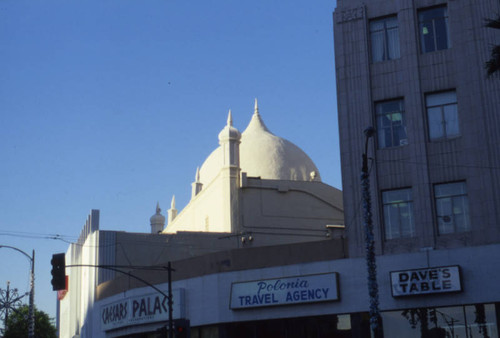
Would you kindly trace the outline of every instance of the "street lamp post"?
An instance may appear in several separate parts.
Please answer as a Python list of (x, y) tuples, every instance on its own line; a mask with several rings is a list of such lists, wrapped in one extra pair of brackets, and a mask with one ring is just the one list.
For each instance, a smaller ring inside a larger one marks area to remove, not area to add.
[(364, 152), (362, 156), (362, 165), (361, 180), (364, 217), (366, 259), (368, 274), (368, 288), (370, 300), (370, 308), (369, 312), (370, 316), (370, 324), (374, 337), (377, 338), (382, 337), (382, 333), (381, 327), (379, 310), (378, 289), (376, 270), (375, 245), (374, 239), (371, 206), (370, 183), (367, 156), (369, 139), (375, 134), (375, 130), (372, 126), (364, 130), (365, 138), (365, 145)]
[(35, 262), (35, 250), (32, 251), (32, 257), (22, 250), (15, 247), (4, 245), (0, 245), (0, 248), (7, 248), (15, 250), (21, 253), (27, 257), (30, 261), (31, 266), (30, 273), (30, 283), (29, 306), (29, 319), (28, 338), (34, 338), (35, 327), (34, 308), (34, 300), (35, 278), (35, 274), (34, 270)]

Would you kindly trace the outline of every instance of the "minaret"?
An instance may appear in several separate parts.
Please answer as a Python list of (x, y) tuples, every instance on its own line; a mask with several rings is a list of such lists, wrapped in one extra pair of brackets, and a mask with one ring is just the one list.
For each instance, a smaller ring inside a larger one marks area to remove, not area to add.
[(158, 201), (156, 208), (156, 213), (150, 218), (151, 232), (151, 233), (156, 234), (160, 233), (162, 232), (165, 225), (165, 218), (161, 213), (161, 209)]
[(176, 218), (177, 214), (178, 211), (177, 211), (175, 203), (175, 195), (174, 195), (171, 202), (171, 208), (167, 211), (168, 213), (168, 221), (167, 225), (171, 224), (174, 219)]
[(193, 199), (202, 189), (203, 185), (200, 181), (200, 169), (198, 166), (196, 173), (195, 181), (192, 184), (192, 194), (191, 199)]
[(222, 183), (222, 198), (223, 226), (223, 231), (235, 233), (239, 228), (238, 216), (239, 214), (239, 200), (240, 178), (240, 166), (239, 147), (241, 138), (241, 134), (233, 125), (231, 110), (229, 110), (227, 124), (219, 134), (219, 142), (222, 153), (221, 173)]
[(227, 121), (227, 124), (224, 128), (219, 134), (219, 144), (221, 145), (223, 153), (223, 167), (233, 166), (235, 167), (239, 167), (239, 146), (241, 137), (241, 133), (233, 126), (232, 115), (231, 110), (229, 110)]

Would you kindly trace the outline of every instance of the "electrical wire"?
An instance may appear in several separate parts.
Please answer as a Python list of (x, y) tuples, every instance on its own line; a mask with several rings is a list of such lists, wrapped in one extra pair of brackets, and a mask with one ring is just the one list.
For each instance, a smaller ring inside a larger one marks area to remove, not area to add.
[[(500, 167), (494, 166), (467, 165), (462, 165), (454, 164), (456, 165), (442, 164), (435, 164), (427, 162), (423, 162), (406, 160), (376, 160), (377, 164), (390, 163), (410, 164), (419, 165), (438, 168), (458, 168), (475, 169), (496, 170), (500, 170)], [(439, 156), (440, 156), (451, 153), (451, 152), (447, 153), (440, 153)]]
[(0, 236), (7, 236), (24, 238), (41, 239), (67, 239), (69, 240), (78, 238), (76, 236), (72, 236), (56, 234), (40, 233), (26, 232), (16, 231), (0, 230)]

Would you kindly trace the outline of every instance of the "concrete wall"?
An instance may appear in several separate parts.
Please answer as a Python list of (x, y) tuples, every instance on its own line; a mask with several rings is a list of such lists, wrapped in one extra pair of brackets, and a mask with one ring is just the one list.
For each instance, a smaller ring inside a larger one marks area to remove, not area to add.
[[(259, 267), (246, 264), (246, 268), (221, 270), (207, 274), (175, 278), (173, 289), (183, 288), (185, 292), (186, 310), (186, 318), (190, 319), (192, 326), (208, 325), (218, 323), (289, 318), (330, 314), (342, 314), (368, 311), (369, 305), (366, 281), (366, 266), (363, 258), (338, 259), (338, 253), (330, 251), (331, 259), (325, 258), (317, 260), (297, 261), (299, 251), (320, 258), (311, 245), (300, 244), (287, 246), (290, 250), (297, 249), (297, 255), (288, 260), (289, 265), (276, 260), (277, 265), (263, 265)], [(377, 262), (381, 311), (420, 307), (449, 306), (464, 304), (487, 303), (500, 301), (500, 292), (496, 286), (500, 275), (500, 270), (495, 268), (500, 262), (500, 245), (485, 246), (450, 249), (381, 256)], [(237, 282), (317, 274), (337, 271), (339, 278), (340, 300), (332, 302), (237, 310), (229, 309), (231, 284)], [(430, 267), (448, 266), (459, 265), (461, 270), (463, 291), (459, 293), (426, 295), (401, 298), (392, 298), (389, 277), (390, 271)], [(111, 295), (100, 288), (100, 296), (95, 308), (122, 298), (126, 295), (117, 289)], [(98, 329), (99, 311), (93, 311), (94, 327), (93, 337), (105, 337), (104, 333)], [(233, 252), (248, 257), (252, 257), (247, 250), (269, 254), (268, 248), (238, 250)], [(127, 294), (151, 293), (150, 289), (139, 286), (128, 289)], [(211, 260), (206, 256), (200, 259), (206, 267), (210, 261), (216, 266), (216, 262), (224, 257), (213, 255)], [(158, 323), (145, 327), (131, 329), (138, 331), (153, 330), (163, 323)], [(158, 281), (157, 286), (165, 290), (168, 285), (164, 282)], [(234, 257), (228, 253), (225, 260), (234, 261)], [(107, 284), (108, 292), (113, 282), (117, 287), (116, 280)], [(127, 331), (109, 333), (108, 337)], [(175, 264), (182, 271), (182, 266), (179, 262)]]
[(326, 225), (335, 225), (344, 224), (343, 213), (342, 194), (339, 190), (321, 182), (288, 181), (272, 180), (263, 180), (252, 178), (246, 178), (242, 187), (240, 231), (251, 233), (254, 238), (252, 245), (262, 245), (261, 241), (270, 244), (301, 242), (325, 239), (326, 232)]
[[(376, 150), (376, 142), (370, 142), (368, 156), (375, 158), (371, 174), (371, 186), (378, 253), (393, 253), (419, 250), (423, 247), (445, 248), (499, 242), (500, 228), (498, 224), (500, 205), (499, 193), (500, 179), (499, 133), (500, 81), (496, 78), (486, 78), (484, 62), (489, 59), (490, 45), (500, 43), (498, 35), (494, 30), (484, 27), (484, 19), (500, 12), (500, 4), (497, 0), (465, 1), (408, 0), (398, 1), (339, 1), (334, 14), (334, 31), (338, 110), (344, 195), (346, 210), (347, 228), (352, 254), (362, 255), (364, 246), (359, 176), (365, 137), (362, 131), (369, 126), (375, 126), (374, 102), (390, 99), (404, 98), (407, 123), (408, 145)], [(471, 232), (445, 235), (437, 235), (433, 196), (433, 184), (457, 181), (466, 180), (470, 208)], [(380, 204), (381, 190), (412, 187), (413, 195), (416, 237), (409, 239), (384, 240)], [(425, 93), (456, 89), (460, 130), (460, 137), (432, 143), (428, 138)], [(420, 52), (417, 9), (445, 3), (448, 9), (451, 48), (424, 54)], [(394, 14), (398, 17), (401, 58), (394, 60), (371, 63), (368, 20)]]
[(218, 177), (204, 187), (197, 195), (193, 197), (189, 203), (177, 216), (171, 224), (167, 225), (166, 233), (174, 233), (177, 231), (194, 231), (231, 232), (229, 225), (224, 222), (224, 209), (229, 209), (229, 205), (225, 206), (222, 202), (225, 193), (230, 193), (224, 191), (223, 181), (221, 178), (221, 172)]
[(115, 275), (113, 271), (83, 266), (81, 265), (112, 265), (115, 261), (115, 254), (116, 244), (114, 232), (105, 232), (99, 231), (99, 210), (92, 210), (89, 215), (80, 235), (77, 243), (72, 243), (69, 248), (66, 254), (66, 274), (68, 277), (68, 290), (66, 294), (59, 304), (60, 308), (59, 320), (59, 331), (60, 337), (76, 337), (79, 335), (85, 335), (93, 331), (90, 317), (93, 309), (97, 284), (113, 279)]
[[(235, 189), (223, 188), (222, 182), (228, 182), (228, 179), (217, 178), (192, 199), (186, 207), (167, 228), (168, 234), (176, 231), (227, 232), (247, 234), (252, 234), (253, 241), (242, 244), (255, 246), (325, 239), (327, 232), (326, 225), (336, 225), (343, 224), (343, 210), (342, 191), (318, 181), (309, 182), (305, 181), (267, 180), (256, 178), (249, 178), (243, 175), (241, 186)], [(237, 226), (231, 227), (228, 220), (223, 220), (226, 212), (232, 212)], [(228, 196), (237, 189), (237, 193), (232, 193), (237, 200), (231, 202)]]
[[(175, 260), (174, 256), (164, 258), (171, 259), (175, 272), (172, 276), (173, 280), (182, 280), (207, 275), (225, 272), (264, 268), (331, 259), (341, 259), (348, 256), (344, 239), (334, 239), (322, 241), (301, 243), (289, 245), (278, 245), (262, 247), (221, 250), (203, 255)], [(97, 299), (103, 299), (132, 288), (142, 287), (143, 283), (127, 276), (120, 275), (114, 279), (99, 285), (97, 289)], [(167, 275), (155, 271), (139, 270), (129, 270), (134, 274), (153, 284), (160, 284), (167, 281)], [(166, 266), (168, 261), (165, 261), (157, 266)]]

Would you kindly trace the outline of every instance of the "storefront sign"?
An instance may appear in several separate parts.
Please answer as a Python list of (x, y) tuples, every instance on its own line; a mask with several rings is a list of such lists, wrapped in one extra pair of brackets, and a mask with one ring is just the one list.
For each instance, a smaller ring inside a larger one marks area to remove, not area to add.
[[(101, 316), (101, 326), (104, 331), (115, 329), (120, 327), (168, 320), (168, 298), (158, 293), (149, 294), (128, 298), (101, 306), (100, 314)], [(173, 297), (173, 312), (172, 314), (174, 319), (182, 318), (184, 305), (183, 292), (182, 288), (172, 291)]]
[(232, 284), (231, 290), (230, 309), (240, 309), (283, 305), (315, 302), (334, 301), (339, 299), (338, 290), (337, 273), (327, 273), (325, 274), (310, 275), (291, 277), (287, 277), (276, 279), (270, 279), (246, 282), (238, 282)]
[(438, 267), (400, 271), (391, 272), (390, 274), (392, 289), (392, 296), (396, 297), (429, 294), (455, 292), (462, 291), (459, 266), (447, 266), (443, 267)]

